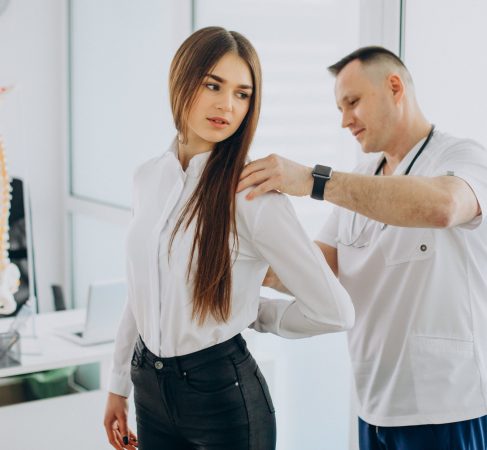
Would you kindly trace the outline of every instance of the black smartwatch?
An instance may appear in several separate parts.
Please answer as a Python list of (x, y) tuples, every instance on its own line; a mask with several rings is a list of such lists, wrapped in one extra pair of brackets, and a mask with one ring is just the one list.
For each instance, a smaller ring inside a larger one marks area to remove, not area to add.
[(314, 182), (313, 181), (313, 186), (312, 190), (311, 197), (316, 200), (324, 200), (324, 193), (326, 182), (329, 181), (332, 175), (332, 168), (328, 166), (319, 165), (315, 165), (312, 174)]

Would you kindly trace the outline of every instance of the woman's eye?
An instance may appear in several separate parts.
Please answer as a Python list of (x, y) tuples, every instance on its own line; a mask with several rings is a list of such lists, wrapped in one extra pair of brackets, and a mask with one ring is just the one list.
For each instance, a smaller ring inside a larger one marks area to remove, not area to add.
[(238, 92), (237, 94), (238, 98), (243, 99), (244, 99), (244, 100), (249, 98), (251, 96), (248, 93), (244, 92)]
[(358, 103), (358, 99), (352, 99), (354, 100), (350, 100), (349, 104), (352, 106), (354, 106)]
[(219, 85), (214, 83), (206, 83), (205, 86), (209, 89), (213, 91), (218, 91), (219, 89)]

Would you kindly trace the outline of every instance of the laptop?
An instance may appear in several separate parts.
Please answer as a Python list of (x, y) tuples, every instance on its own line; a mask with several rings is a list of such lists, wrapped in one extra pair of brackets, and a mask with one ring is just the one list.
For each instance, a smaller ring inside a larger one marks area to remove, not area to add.
[(127, 295), (127, 287), (125, 281), (109, 281), (111, 282), (94, 283), (89, 286), (85, 323), (64, 328), (57, 329), (55, 334), (80, 345), (86, 346), (110, 342), (114, 340), (124, 307)]

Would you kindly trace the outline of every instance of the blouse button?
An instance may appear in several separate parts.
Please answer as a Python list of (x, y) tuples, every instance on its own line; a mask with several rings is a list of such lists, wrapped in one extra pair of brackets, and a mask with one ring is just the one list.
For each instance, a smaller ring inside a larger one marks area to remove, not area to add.
[(427, 249), (427, 245), (423, 244), (420, 246), (420, 250), (423, 252), (425, 252)]

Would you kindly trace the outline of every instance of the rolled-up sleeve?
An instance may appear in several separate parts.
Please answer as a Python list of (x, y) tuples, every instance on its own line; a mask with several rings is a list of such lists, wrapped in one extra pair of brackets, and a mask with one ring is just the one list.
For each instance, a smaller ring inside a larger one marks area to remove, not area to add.
[(333, 332), (348, 330), (353, 326), (355, 317), (354, 310), (350, 297), (331, 270), (319, 248), (309, 238), (299, 222), (288, 198), (281, 194), (267, 194), (261, 202), (259, 210), (255, 217), (252, 233), (253, 243), (257, 252), (270, 265), (285, 287), (291, 292), (295, 299), (291, 301), (261, 298), (258, 317), (252, 328), (262, 332), (270, 332), (286, 338), (298, 338)]
[(487, 208), (487, 150), (475, 141), (471, 140), (462, 140), (456, 144), (453, 145), (442, 153), (442, 158), (440, 163), (435, 169), (433, 176), (443, 176), (447, 175), (459, 177), (465, 181), (473, 191), (480, 206), (482, 213), (469, 222), (459, 225), (458, 228), (471, 229), (476, 229), (485, 219)]

